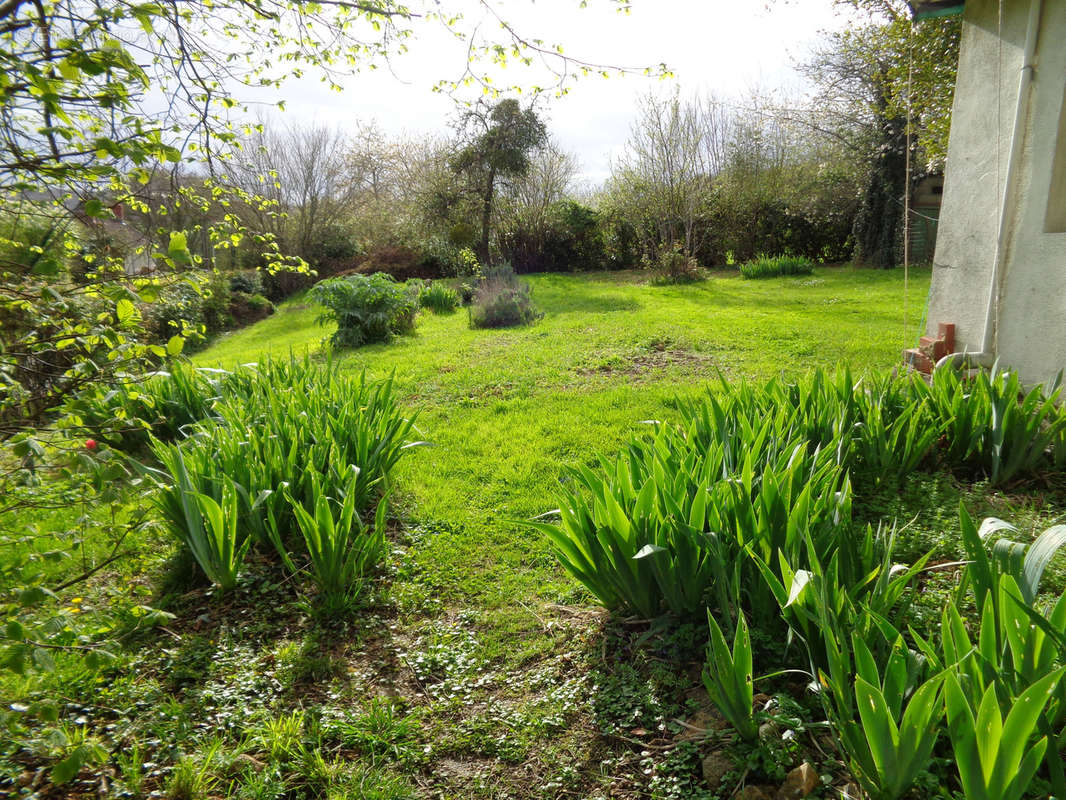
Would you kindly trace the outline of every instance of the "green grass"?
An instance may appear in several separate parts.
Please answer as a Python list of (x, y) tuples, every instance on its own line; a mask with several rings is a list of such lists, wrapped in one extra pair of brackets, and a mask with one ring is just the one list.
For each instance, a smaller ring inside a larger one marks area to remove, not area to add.
[[(543, 540), (513, 522), (553, 509), (564, 464), (591, 463), (598, 453), (612, 454), (648, 420), (671, 417), (676, 397), (694, 394), (718, 375), (760, 378), (849, 362), (854, 371), (891, 369), (916, 335), (928, 287), (929, 271), (912, 273), (905, 333), (903, 273), (818, 267), (813, 275), (749, 282), (729, 272), (686, 286), (650, 286), (639, 273), (532, 276), (533, 298), (545, 316), (531, 327), (472, 331), (464, 315), (420, 314), (415, 332), (389, 343), (336, 353), (336, 368), (377, 378), (393, 374), (401, 401), (419, 412), (418, 427), (434, 447), (417, 449), (399, 463), (392, 500), (395, 514), (385, 589), (348, 622), (317, 619), (295, 600), (280, 571), (253, 560), (249, 579), (224, 598), (185, 582), (158, 527), (145, 528), (129, 541), (140, 549), (77, 590), (87, 615), (131, 595), (138, 603), (161, 603), (176, 616), (161, 630), (127, 636), (115, 669), (90, 674), (62, 655), (55, 672), (26, 678), (0, 677), (0, 695), (27, 706), (43, 698), (64, 698), (62, 718), (106, 742), (117, 788), (233, 797), (428, 798), (711, 798), (699, 768), (707, 747), (694, 739), (668, 750), (661, 743), (684, 734), (678, 718), (704, 728), (710, 723), (699, 673), (706, 630), (700, 626), (668, 630), (607, 622), (588, 595), (559, 569)], [(904, 543), (908, 558), (932, 547), (956, 558), (957, 505), (964, 498), (976, 516), (990, 513), (1039, 530), (1058, 520), (1066, 503), (1037, 491), (992, 491), (936, 473), (872, 498), (856, 517), (909, 524)], [(298, 297), (258, 324), (220, 338), (193, 359), (199, 365), (230, 367), (264, 358), (321, 351), (332, 330), (317, 325), (318, 309)], [(59, 756), (41, 726), (0, 708), (0, 782)], [(739, 785), (746, 769), (783, 777), (798, 746), (783, 742), (746, 751), (729, 785)], [(36, 514), (41, 530), (74, 528), (84, 508)], [(95, 797), (98, 768), (89, 768), (71, 790)], [(756, 660), (782, 645), (752, 630)], [(100, 538), (89, 550), (106, 553), (107, 515), (97, 510)], [(809, 711), (780, 695), (799, 725), (812, 721)], [(929, 584), (929, 614), (938, 613), (941, 595)], [(781, 680), (773, 691), (805, 693)]]
[[(797, 375), (814, 366), (850, 362), (857, 370), (894, 367), (905, 342), (913, 340), (928, 284), (928, 272), (921, 272), (910, 284), (911, 336), (904, 336), (902, 272), (823, 268), (808, 276), (763, 283), (742, 280), (734, 273), (721, 273), (704, 282), (683, 286), (649, 286), (639, 273), (531, 276), (534, 300), (546, 317), (530, 327), (494, 331), (470, 330), (464, 316), (420, 315), (415, 333), (392, 342), (340, 353), (339, 367), (381, 377), (394, 373), (398, 390), (408, 404), (421, 409), (418, 426), (433, 445), (402, 462), (397, 477), (401, 506), (410, 523), (439, 528), (416, 547), (414, 558), (443, 600), (492, 608), (538, 598), (555, 602), (575, 596), (573, 586), (555, 567), (543, 542), (508, 522), (552, 509), (562, 464), (587, 462), (600, 452), (613, 452), (647, 420), (669, 416), (674, 398), (696, 392), (718, 374), (764, 378), (778, 374)], [(299, 300), (281, 306), (273, 317), (221, 339), (194, 359), (200, 365), (228, 367), (267, 356), (321, 349), (331, 330), (315, 325), (317, 311)]]

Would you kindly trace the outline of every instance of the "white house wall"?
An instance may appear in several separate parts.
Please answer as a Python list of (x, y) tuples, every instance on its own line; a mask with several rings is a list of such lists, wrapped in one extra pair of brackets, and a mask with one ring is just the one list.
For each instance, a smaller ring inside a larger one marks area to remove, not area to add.
[[(1045, 232), (1049, 200), (1052, 189), (1052, 162), (1060, 132), (1060, 116), (1066, 88), (1066, 4), (1060, 0), (1045, 0), (1041, 33), (1036, 53), (1036, 71), (1026, 127), (1026, 135), (1013, 202), (1013, 223), (1007, 245), (1000, 296), (998, 325), (996, 329), (997, 352), (1003, 362), (1016, 368), (1029, 383), (1046, 380), (1066, 369), (1066, 231)], [(1057, 192), (1066, 192), (1066, 185), (1055, 186)]]
[[(1046, 0), (1035, 57), (1036, 75), (1023, 106), (1022, 140), (1008, 198), (1003, 198), (1010, 166), (1020, 75), (1032, 0), (1003, 0), (1001, 17), (1000, 0), (968, 0), (964, 16), (961, 52), (946, 170), (944, 196), (934, 266), (928, 322), (931, 334), (942, 321), (956, 323), (956, 349), (981, 352), (990, 291), (995, 292), (993, 348), (1003, 363), (1018, 369), (1026, 382), (1044, 381), (1066, 366), (1066, 233), (1044, 232), (1051, 181), (1051, 168), (1066, 80), (1066, 2)], [(990, 286), (1004, 200), (1007, 204), (1004, 245), (997, 290)]]

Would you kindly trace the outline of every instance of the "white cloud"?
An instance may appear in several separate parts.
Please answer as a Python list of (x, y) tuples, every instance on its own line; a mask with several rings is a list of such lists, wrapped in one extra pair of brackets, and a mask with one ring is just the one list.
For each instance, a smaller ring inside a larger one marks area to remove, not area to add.
[[(778, 2), (768, 8), (764, 0), (634, 0), (631, 14), (620, 14), (609, 0), (593, 0), (582, 10), (576, 0), (496, 0), (499, 11), (523, 36), (562, 44), (567, 54), (589, 61), (611, 65), (644, 66), (665, 62), (676, 75), (672, 80), (657, 80), (639, 76), (585, 77), (572, 84), (568, 95), (545, 104), (553, 135), (567, 149), (577, 154), (589, 179), (599, 180), (606, 175), (610, 157), (627, 139), (636, 97), (649, 90), (668, 91), (676, 83), (687, 93), (712, 92), (730, 97), (756, 86), (768, 88), (797, 85), (793, 59), (803, 57), (822, 30), (842, 25), (829, 0), (804, 0), (803, 4)], [(359, 120), (375, 119), (386, 132), (445, 132), (456, 108), (451, 98), (431, 91), (437, 80), (459, 76), (465, 62), (465, 50), (439, 31), (423, 35), (411, 43), (411, 51), (384, 67), (343, 77), (344, 92), (331, 92), (325, 84), (309, 77), (287, 83), (277, 95), (258, 95), (261, 102), (286, 101), (285, 119), (347, 127)], [(516, 68), (493, 73), (498, 83), (531, 83), (550, 79), (543, 71), (533, 75)], [(469, 10), (468, 22), (482, 21), (482, 30), (495, 29), (474, 0), (456, 0)]]

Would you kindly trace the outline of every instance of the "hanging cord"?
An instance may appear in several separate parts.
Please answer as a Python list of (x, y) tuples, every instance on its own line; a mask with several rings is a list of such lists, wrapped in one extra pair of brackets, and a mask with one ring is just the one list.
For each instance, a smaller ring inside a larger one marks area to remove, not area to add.
[(1001, 276), (995, 274), (999, 268), (1000, 250), (1003, 216), (1002, 210), (1006, 202), (1006, 188), (1003, 184), (1002, 175), (1002, 102), (1003, 82), (1002, 78), (1003, 64), (1003, 23), (1004, 19), (1003, 0), (999, 0), (997, 6), (997, 59), (996, 72), (997, 100), (996, 153), (996, 195), (997, 199), (996, 228), (996, 244), (993, 267), (994, 282), (990, 289), (992, 296), (989, 301), (993, 304), (993, 335), (991, 351), (998, 354), (999, 320), (999, 300)]
[(911, 230), (910, 220), (911, 210), (912, 172), (911, 155), (912, 107), (913, 50), (914, 19), (909, 21), (908, 36), (908, 69), (906, 105), (905, 154), (904, 232), (904, 253), (903, 328), (904, 350), (908, 345), (908, 309)]

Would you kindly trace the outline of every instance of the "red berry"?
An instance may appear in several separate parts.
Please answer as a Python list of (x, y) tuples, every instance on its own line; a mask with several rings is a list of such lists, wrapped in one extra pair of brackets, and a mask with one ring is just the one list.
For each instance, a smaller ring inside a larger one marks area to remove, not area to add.
[(85, 446), (88, 450), (93, 451), (98, 448), (98, 444), (95, 439), (86, 439)]

